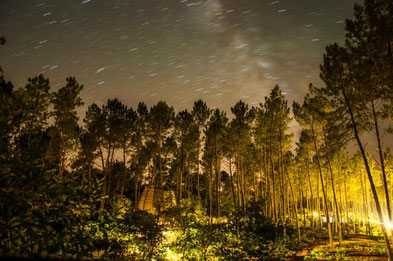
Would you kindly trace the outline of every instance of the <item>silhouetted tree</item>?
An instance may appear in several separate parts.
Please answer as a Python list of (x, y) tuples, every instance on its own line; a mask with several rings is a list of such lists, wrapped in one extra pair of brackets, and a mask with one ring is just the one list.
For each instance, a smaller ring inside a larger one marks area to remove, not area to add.
[(196, 154), (197, 158), (196, 160), (197, 162), (197, 189), (198, 197), (199, 201), (201, 199), (200, 194), (200, 156), (203, 138), (202, 136), (204, 132), (204, 130), (206, 123), (210, 116), (212, 112), (208, 107), (205, 102), (201, 101), (203, 100), (199, 100), (194, 102), (193, 108), (191, 112), (197, 124), (198, 128), (197, 150)]
[(173, 125), (173, 120), (175, 115), (173, 107), (169, 107), (165, 101), (160, 101), (150, 109), (149, 116), (149, 124), (151, 131), (152, 138), (155, 143), (156, 149), (156, 157), (158, 167), (158, 171), (154, 175), (158, 174), (158, 181), (159, 187), (162, 191), (162, 198), (164, 197), (163, 193), (163, 188), (164, 182), (163, 177), (162, 154), (163, 144), (171, 129)]

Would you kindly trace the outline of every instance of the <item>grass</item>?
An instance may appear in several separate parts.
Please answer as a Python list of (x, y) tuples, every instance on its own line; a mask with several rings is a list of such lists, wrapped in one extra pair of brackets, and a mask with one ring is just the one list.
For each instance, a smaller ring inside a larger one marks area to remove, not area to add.
[(384, 260), (387, 258), (384, 243), (373, 237), (368, 238), (363, 236), (359, 236), (355, 235), (350, 237), (346, 241), (345, 239), (343, 243), (340, 247), (335, 241), (333, 249), (328, 246), (328, 242), (315, 246), (304, 256), (304, 260), (377, 260), (375, 261)]

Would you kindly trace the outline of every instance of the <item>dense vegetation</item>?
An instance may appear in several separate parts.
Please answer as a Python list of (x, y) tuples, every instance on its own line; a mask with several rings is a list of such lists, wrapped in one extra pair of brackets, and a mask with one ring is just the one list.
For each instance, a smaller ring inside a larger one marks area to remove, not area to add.
[[(258, 107), (250, 107), (241, 100), (233, 106), (230, 114), (220, 109), (211, 109), (201, 100), (194, 102), (192, 109), (176, 112), (163, 100), (149, 108), (142, 102), (134, 109), (115, 98), (103, 105), (91, 104), (81, 122), (76, 111), (84, 104), (80, 96), (83, 87), (73, 78), (67, 78), (65, 86), (52, 92), (49, 80), (41, 75), (28, 79), (26, 86), (17, 89), (0, 74), (0, 255), (53, 255), (65, 257), (149, 260), (210, 260), (219, 259), (228, 260), (281, 258), (299, 250), (316, 235), (329, 237), (330, 248), (336, 240), (341, 244), (348, 233), (363, 233), (383, 236), (388, 257), (392, 260), (391, 242), (393, 225), (391, 205), (393, 189), (393, 156), (383, 138), (388, 138), (392, 131), (388, 127), (393, 121), (393, 2), (386, 0), (367, 0), (364, 5), (355, 5), (355, 18), (346, 22), (346, 40), (344, 45), (333, 44), (327, 47), (321, 67), (321, 78), (326, 86), (320, 87), (310, 85), (309, 92), (302, 103), (293, 102), (292, 112), (278, 85)], [(155, 212), (150, 213), (137, 209), (142, 190), (149, 186), (174, 191), (176, 205), (167, 209), (158, 201)], [(294, 146), (294, 135), (290, 132), (291, 114), (300, 125), (299, 140)], [(365, 143), (365, 137), (378, 146), (373, 153)], [(347, 144), (356, 144), (357, 153), (348, 153)]]

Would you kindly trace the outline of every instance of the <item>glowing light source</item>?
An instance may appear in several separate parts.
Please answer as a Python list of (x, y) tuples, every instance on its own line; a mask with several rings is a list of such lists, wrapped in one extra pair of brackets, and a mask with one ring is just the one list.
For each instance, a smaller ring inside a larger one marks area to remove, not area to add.
[(319, 213), (317, 212), (313, 212), (313, 216), (317, 218), (318, 216), (319, 218)]
[(393, 229), (393, 224), (390, 222), (386, 222), (385, 224), (386, 228), (391, 229)]

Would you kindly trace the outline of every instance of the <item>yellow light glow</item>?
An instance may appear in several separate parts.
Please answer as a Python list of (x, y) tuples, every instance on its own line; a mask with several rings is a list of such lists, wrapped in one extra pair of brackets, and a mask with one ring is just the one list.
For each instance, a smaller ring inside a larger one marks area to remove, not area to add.
[(385, 223), (386, 225), (385, 224), (386, 228), (391, 229), (393, 229), (393, 224), (390, 222)]
[(165, 241), (165, 243), (170, 244), (172, 244), (175, 240), (177, 236), (175, 232), (170, 230), (166, 231), (164, 231), (163, 234)]
[(169, 248), (168, 248), (166, 252), (166, 260), (173, 261), (178, 261), (182, 260), (183, 255), (175, 252), (173, 251)]
[(313, 216), (317, 218), (318, 216), (319, 218), (319, 213), (317, 212), (313, 212)]

